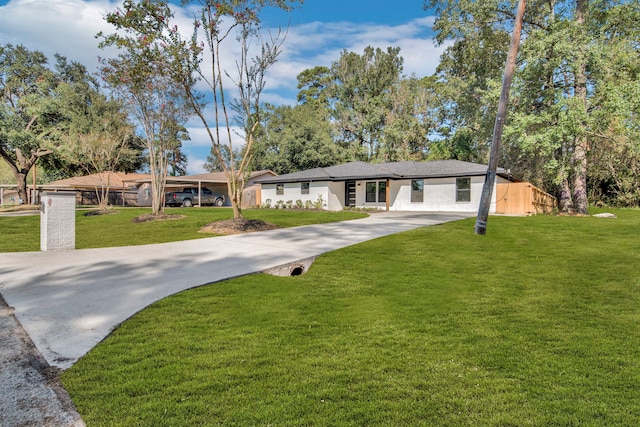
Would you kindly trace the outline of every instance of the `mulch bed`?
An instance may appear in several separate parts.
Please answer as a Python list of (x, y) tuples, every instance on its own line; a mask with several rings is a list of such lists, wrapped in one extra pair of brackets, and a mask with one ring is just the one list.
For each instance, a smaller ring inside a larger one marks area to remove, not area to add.
[(226, 235), (229, 234), (235, 234), (271, 230), (280, 228), (279, 226), (259, 220), (254, 220), (242, 218), (238, 219), (235, 219), (219, 221), (208, 224), (200, 229), (199, 231), (203, 233), (222, 234)]
[(161, 214), (157, 215), (149, 214), (143, 214), (145, 215), (140, 215), (132, 219), (132, 223), (138, 223), (154, 221), (171, 220), (181, 219), (185, 217), (185, 215), (175, 214), (170, 215), (168, 214)]
[(99, 216), (104, 215), (115, 214), (119, 213), (117, 210), (109, 209), (105, 210), (94, 210), (84, 213), (84, 216)]

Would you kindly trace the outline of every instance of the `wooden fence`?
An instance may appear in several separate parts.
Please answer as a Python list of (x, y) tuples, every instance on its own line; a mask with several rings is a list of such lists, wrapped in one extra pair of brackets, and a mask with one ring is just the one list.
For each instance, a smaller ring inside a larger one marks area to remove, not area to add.
[(259, 185), (255, 185), (245, 188), (243, 191), (242, 208), (255, 208), (261, 204), (261, 188)]
[(496, 184), (496, 213), (500, 214), (515, 215), (529, 215), (551, 213), (557, 206), (557, 201), (555, 197), (527, 182), (518, 182), (520, 183), (509, 182)]

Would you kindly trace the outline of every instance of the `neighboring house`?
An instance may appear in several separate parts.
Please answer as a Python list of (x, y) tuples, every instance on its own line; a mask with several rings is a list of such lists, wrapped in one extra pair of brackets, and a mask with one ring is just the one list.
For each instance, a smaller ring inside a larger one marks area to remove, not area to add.
[[(205, 188), (225, 196), (225, 205), (230, 206), (231, 204), (228, 192), (227, 179), (224, 172), (215, 172), (211, 173), (207, 173), (183, 176), (167, 176), (166, 187), (166, 191), (180, 190), (188, 187)], [(243, 200), (242, 207), (256, 207), (260, 202), (260, 186), (254, 182), (258, 179), (275, 176), (276, 174), (269, 170), (253, 171), (247, 180), (243, 194)], [(143, 184), (150, 185), (150, 178), (136, 181), (139, 184)], [(146, 200), (139, 200), (141, 206)], [(147, 204), (150, 205), (150, 198)]]
[[(256, 181), (262, 185), (261, 201), (263, 205), (268, 201), (273, 205), (280, 201), (284, 202), (297, 200), (315, 202), (321, 200), (324, 208), (333, 211), (341, 210), (347, 207), (370, 208), (394, 211), (422, 211), (477, 212), (487, 169), (486, 165), (454, 160), (439, 160), (425, 162), (407, 161), (376, 164), (361, 162), (353, 162), (325, 168), (317, 168), (278, 176), (262, 178)], [(497, 172), (496, 183), (505, 183), (514, 181), (505, 170), (500, 168)], [(496, 192), (494, 187), (491, 212), (496, 212)]]
[[(77, 204), (88, 205), (97, 204), (96, 190), (101, 188), (108, 183), (110, 189), (109, 196), (109, 204), (116, 206), (151, 206), (151, 174), (133, 174), (117, 172), (106, 172), (99, 174), (95, 174), (65, 179), (49, 183), (38, 187), (42, 191), (72, 191), (76, 193)], [(228, 205), (230, 204), (227, 186), (227, 180), (224, 172), (217, 172), (176, 177), (172, 176), (167, 176), (167, 191), (189, 187), (207, 188), (217, 193), (224, 194)], [(245, 187), (243, 194), (243, 207), (250, 207), (257, 206), (260, 201), (260, 186), (255, 183), (256, 179), (275, 176), (275, 172), (264, 170), (251, 173)]]
[(96, 191), (100, 191), (104, 187), (109, 187), (109, 204), (116, 206), (145, 206), (144, 201), (148, 198), (150, 206), (150, 194), (149, 185), (141, 182), (146, 180), (149, 181), (151, 176), (148, 174), (140, 174), (117, 172), (105, 172), (69, 178), (48, 183), (38, 187), (39, 190), (61, 192), (75, 192), (76, 196), (76, 203), (82, 205), (90, 205), (97, 204), (97, 196)]

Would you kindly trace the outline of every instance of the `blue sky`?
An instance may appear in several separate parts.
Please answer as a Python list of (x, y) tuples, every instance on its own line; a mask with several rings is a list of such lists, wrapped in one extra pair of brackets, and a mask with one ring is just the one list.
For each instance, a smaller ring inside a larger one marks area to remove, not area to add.
[[(422, 8), (423, 0), (396, 0), (392, 2), (380, 0), (307, 0), (291, 14), (291, 25), (279, 61), (269, 70), (263, 100), (278, 105), (295, 103), (297, 76), (302, 70), (319, 65), (330, 66), (344, 49), (360, 53), (369, 45), (385, 49), (389, 46), (399, 46), (404, 60), (404, 74), (423, 76), (433, 73), (445, 46), (434, 46), (431, 28), (434, 18)], [(93, 37), (98, 31), (113, 32), (112, 27), (105, 23), (103, 17), (106, 12), (115, 9), (122, 2), (111, 0), (0, 0), (0, 44), (23, 44), (31, 49), (41, 50), (51, 58), (56, 52), (85, 64), (90, 71), (95, 70), (98, 55), (108, 56), (97, 48), (97, 40)], [(210, 144), (197, 122), (193, 120), (188, 126), (192, 140), (183, 147), (189, 159), (188, 173), (203, 173), (202, 166), (209, 151)], [(271, 11), (262, 18), (265, 26), (276, 28), (287, 24), (287, 16), (280, 12)], [(179, 26), (188, 30), (192, 17), (187, 11), (176, 6), (176, 18)]]

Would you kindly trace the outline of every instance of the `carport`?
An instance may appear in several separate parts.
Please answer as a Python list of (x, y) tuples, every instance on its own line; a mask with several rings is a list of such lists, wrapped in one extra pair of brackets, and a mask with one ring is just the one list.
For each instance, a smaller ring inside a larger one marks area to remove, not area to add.
[[(200, 196), (202, 193), (202, 188), (205, 187), (211, 190), (219, 193), (225, 195), (225, 205), (229, 205), (229, 197), (227, 185), (227, 180), (224, 172), (217, 172), (213, 173), (210, 173), (186, 176), (167, 176), (166, 181), (166, 190), (167, 192), (188, 187), (198, 187), (198, 196), (197, 205), (200, 206)], [(149, 178), (133, 180), (135, 182), (141, 184), (151, 184), (151, 179)]]
[[(225, 206), (231, 206), (230, 197), (228, 193), (227, 178), (224, 172), (213, 172), (211, 173), (198, 174), (183, 176), (167, 176), (166, 183), (167, 192), (173, 190), (186, 187), (198, 187), (198, 194), (202, 194), (202, 188), (205, 187), (213, 191), (225, 195)], [(269, 170), (253, 171), (247, 180), (245, 188), (243, 191), (243, 208), (259, 204), (260, 200), (260, 186), (256, 184), (254, 180), (268, 176), (275, 176), (276, 174)], [(151, 184), (151, 178), (134, 180), (141, 184)], [(201, 205), (200, 200), (197, 200), (197, 206)]]

